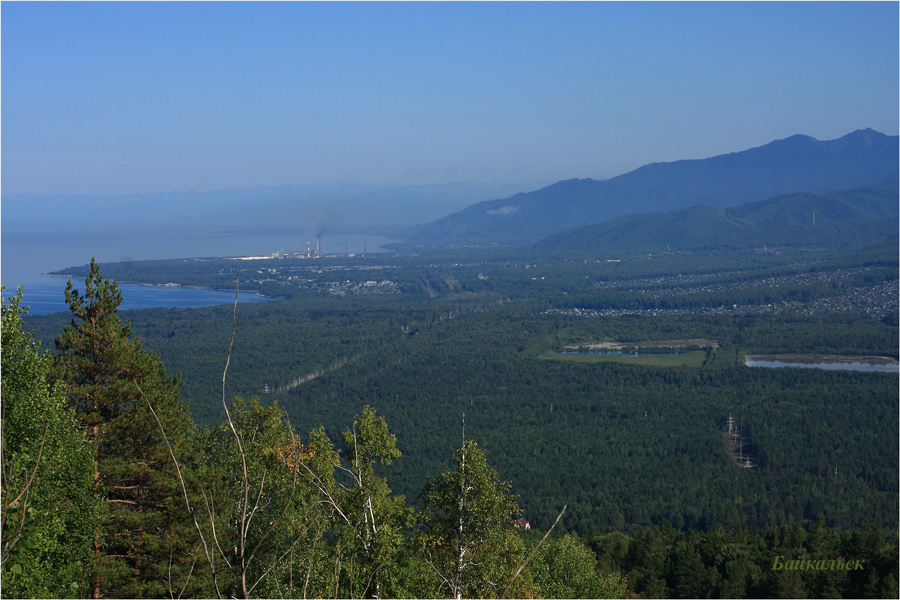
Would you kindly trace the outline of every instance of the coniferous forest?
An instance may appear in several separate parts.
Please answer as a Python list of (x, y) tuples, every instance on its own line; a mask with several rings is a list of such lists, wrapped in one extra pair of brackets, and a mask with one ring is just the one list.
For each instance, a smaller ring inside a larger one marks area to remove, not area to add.
[(0, 2), (2, 21), (2, 279), (0, 283), (0, 598), (294, 598), (298, 599), (481, 598), (900, 598), (900, 30), (900, 2)]
[[(746, 357), (878, 357), (888, 363), (897, 359), (897, 258), (891, 246), (856, 251), (698, 251), (597, 259), (508, 250), (309, 259), (148, 261), (69, 268), (68, 314), (30, 316), (18, 297), (3, 304), (3, 597), (897, 597), (898, 401), (896, 373), (747, 367)], [(258, 289), (276, 301), (196, 309), (148, 309), (121, 313), (117, 281)]]

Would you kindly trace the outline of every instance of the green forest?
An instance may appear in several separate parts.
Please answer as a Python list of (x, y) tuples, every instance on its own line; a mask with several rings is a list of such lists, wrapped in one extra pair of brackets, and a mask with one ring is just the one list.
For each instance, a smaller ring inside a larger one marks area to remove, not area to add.
[[(826, 250), (706, 252), (572, 259), (516, 250), (252, 261), (190, 260), (95, 265), (70, 269), (69, 314), (29, 316), (15, 299), (3, 306), (3, 596), (406, 597), (897, 597), (898, 401), (896, 373), (753, 368), (743, 365), (747, 354), (898, 357), (896, 249), (875, 247), (850, 254)], [(192, 309), (150, 309), (120, 313), (116, 281), (256, 289), (278, 301)], [(567, 352), (619, 345), (692, 355), (689, 363), (559, 360)]]

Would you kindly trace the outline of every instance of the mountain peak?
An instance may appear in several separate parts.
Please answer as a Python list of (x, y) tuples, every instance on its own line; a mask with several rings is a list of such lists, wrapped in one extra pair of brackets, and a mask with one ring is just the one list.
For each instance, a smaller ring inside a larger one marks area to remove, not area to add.
[(705, 159), (649, 164), (609, 180), (569, 179), (532, 192), (518, 194), (514, 198), (473, 205), (462, 211), (406, 232), (409, 239), (429, 241), (437, 245), (458, 243), (485, 244), (531, 242), (564, 230), (641, 212), (668, 212), (702, 204), (725, 208), (781, 195), (805, 192), (821, 194), (900, 179), (897, 136), (887, 136), (869, 128), (853, 132), (837, 140), (821, 141), (806, 135), (796, 135), (755, 148)]
[(846, 135), (841, 138), (837, 141), (858, 142), (868, 144), (872, 144), (876, 140), (886, 140), (890, 137), (876, 131), (871, 128), (857, 130)]

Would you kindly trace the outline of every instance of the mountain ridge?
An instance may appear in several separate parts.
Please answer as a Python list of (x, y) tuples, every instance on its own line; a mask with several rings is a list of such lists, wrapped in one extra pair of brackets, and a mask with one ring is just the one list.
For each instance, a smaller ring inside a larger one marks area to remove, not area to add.
[(886, 242), (897, 238), (900, 197), (898, 181), (876, 186), (866, 186), (824, 195), (805, 193), (782, 195), (729, 208), (723, 208), (702, 204), (666, 213), (643, 213), (623, 216), (606, 222), (583, 226), (552, 235), (534, 244), (533, 248), (539, 252), (609, 256), (616, 256), (628, 253), (657, 253), (669, 251), (712, 250), (728, 250), (769, 247), (804, 246), (843, 248)]
[(648, 164), (608, 180), (576, 179), (564, 180), (532, 192), (520, 193), (508, 198), (478, 203), (436, 221), (408, 229), (403, 236), (407, 241), (423, 242), (435, 245), (532, 243), (549, 235), (572, 228), (641, 212), (666, 212), (700, 204), (728, 207), (784, 194), (801, 192), (828, 193), (864, 185), (874, 185), (900, 178), (898, 170), (898, 136), (887, 136), (871, 129), (864, 129), (825, 142), (800, 134), (746, 150), (707, 158)]

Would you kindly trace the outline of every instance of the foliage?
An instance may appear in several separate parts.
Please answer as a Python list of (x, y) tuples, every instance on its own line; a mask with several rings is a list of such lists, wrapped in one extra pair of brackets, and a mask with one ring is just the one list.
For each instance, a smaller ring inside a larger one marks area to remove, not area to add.
[(625, 596), (626, 588), (626, 580), (617, 573), (604, 573), (599, 570), (594, 552), (572, 533), (552, 538), (540, 548), (529, 567), (535, 582), (539, 586), (542, 597), (547, 598), (621, 598)]
[(57, 338), (56, 374), (91, 443), (95, 461), (93, 497), (106, 503), (102, 529), (95, 534), (91, 582), (92, 594), (123, 597), (161, 595), (183, 589), (199, 591), (200, 580), (191, 576), (198, 556), (193, 527), (183, 508), (180, 484), (157, 422), (157, 418), (176, 449), (188, 452), (193, 425), (178, 395), (179, 381), (166, 375), (163, 364), (156, 355), (142, 349), (140, 341), (131, 338), (130, 323), (122, 324), (116, 310), (123, 300), (115, 282), (100, 277), (98, 266), (93, 261), (82, 294), (69, 282), (65, 294), (74, 318)]
[(700, 597), (801, 597), (888, 598), (897, 596), (898, 566), (898, 540), (896, 531), (886, 538), (878, 528), (866, 524), (848, 531), (830, 530), (819, 521), (807, 530), (794, 523), (752, 533), (745, 527), (725, 527), (718, 525), (706, 532), (675, 530), (667, 523), (641, 530), (631, 537), (619, 533), (585, 536), (586, 544), (595, 551), (599, 564), (627, 575), (629, 593), (647, 597), (693, 598)]
[(4, 597), (65, 597), (84, 594), (87, 590), (91, 554), (90, 545), (99, 524), (100, 506), (91, 496), (93, 464), (91, 447), (85, 443), (72, 411), (67, 407), (63, 389), (50, 381), (52, 358), (47, 354), (40, 356), (30, 334), (23, 331), (21, 317), (28, 311), (21, 303), (21, 288), (9, 302), (2, 300), (2, 347), (2, 490), (2, 571)]
[(396, 446), (396, 436), (389, 432), (384, 417), (377, 417), (372, 407), (366, 406), (354, 421), (352, 427), (345, 430), (342, 437), (346, 448), (344, 455), (348, 467), (336, 465), (351, 481), (350, 487), (341, 486), (338, 504), (344, 517), (342, 546), (358, 564), (357, 581), (353, 587), (363, 596), (382, 597), (395, 595), (390, 586), (399, 582), (396, 564), (406, 529), (410, 526), (412, 515), (402, 496), (392, 496), (386, 480), (375, 473), (376, 464), (389, 465), (402, 455)]
[(426, 482), (422, 494), (422, 534), (418, 543), (425, 559), (441, 579), (441, 592), (454, 598), (469, 597), (498, 597), (504, 586), (514, 577), (516, 567), (525, 559), (520, 539), (512, 532), (511, 523), (519, 511), (515, 496), (511, 495), (509, 483), (500, 481), (497, 472), (488, 466), (485, 451), (481, 450), (473, 440), (466, 440), (454, 456), (456, 468)]
[[(233, 428), (228, 424), (208, 430), (203, 435), (208, 485), (203, 495), (203, 503), (194, 507), (194, 512), (205, 513), (204, 528), (210, 544), (224, 551), (210, 553), (206, 562), (220, 595), (247, 597), (277, 590), (277, 580), (286, 560), (299, 569), (316, 561), (314, 542), (321, 536), (326, 519), (316, 501), (315, 492), (301, 475), (300, 462), (307, 459), (317, 449), (301, 444), (277, 403), (264, 407), (256, 396), (248, 402), (238, 397), (231, 406), (228, 415)], [(312, 551), (307, 545), (313, 541)]]

